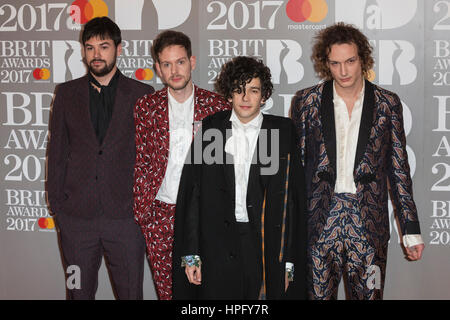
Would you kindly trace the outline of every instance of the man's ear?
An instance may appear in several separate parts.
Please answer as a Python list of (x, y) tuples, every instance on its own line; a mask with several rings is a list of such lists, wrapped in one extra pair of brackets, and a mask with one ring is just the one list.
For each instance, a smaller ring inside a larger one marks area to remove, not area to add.
[(118, 57), (121, 55), (122, 49), (122, 43), (119, 43), (116, 49), (117, 58)]
[(196, 56), (192, 55), (189, 59), (190, 59), (191, 69), (192, 72), (195, 69), (196, 65)]
[(160, 65), (158, 62), (155, 62), (154, 67), (155, 65), (155, 70), (159, 78), (161, 78), (161, 74)]

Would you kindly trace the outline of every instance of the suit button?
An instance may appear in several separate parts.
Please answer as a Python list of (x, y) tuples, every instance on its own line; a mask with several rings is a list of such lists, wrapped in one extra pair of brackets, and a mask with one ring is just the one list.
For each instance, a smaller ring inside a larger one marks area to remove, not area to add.
[(98, 180), (98, 176), (95, 176), (95, 180)]
[(226, 220), (224, 223), (226, 227), (229, 227), (230, 223), (230, 222)]
[(234, 259), (235, 257), (236, 256), (232, 253), (230, 253), (229, 257), (231, 258), (229, 259)]
[(101, 154), (103, 153), (101, 149), (98, 153), (99, 155), (103, 155)]

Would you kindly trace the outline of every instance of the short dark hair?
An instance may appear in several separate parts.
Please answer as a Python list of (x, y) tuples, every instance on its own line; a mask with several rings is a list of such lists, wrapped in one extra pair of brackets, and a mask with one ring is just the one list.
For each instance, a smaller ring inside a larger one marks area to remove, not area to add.
[(188, 36), (181, 32), (171, 30), (167, 30), (159, 34), (153, 42), (152, 49), (153, 59), (159, 63), (159, 54), (167, 47), (174, 45), (179, 45), (185, 48), (189, 59), (192, 55), (191, 42)]
[(328, 80), (333, 78), (328, 66), (328, 56), (334, 44), (355, 44), (358, 50), (358, 54), (361, 64), (363, 74), (367, 77), (370, 70), (373, 66), (374, 62), (372, 55), (372, 48), (366, 36), (362, 32), (352, 25), (339, 22), (320, 31), (315, 37), (315, 42), (313, 46), (311, 59), (313, 62), (315, 72), (321, 79)]
[(259, 78), (261, 83), (261, 91), (263, 99), (266, 100), (272, 95), (273, 87), (271, 80), (271, 74), (270, 70), (263, 62), (252, 57), (243, 56), (239, 56), (234, 58), (230, 61), (223, 65), (221, 71), (216, 80), (215, 85), (215, 90), (227, 99), (233, 98), (232, 97), (233, 92), (241, 93), (247, 83), (248, 83), (254, 78)]
[(82, 38), (82, 44), (85, 45), (86, 41), (94, 37), (97, 37), (101, 39), (112, 39), (116, 47), (120, 44), (122, 40), (121, 35), (121, 31), (117, 24), (107, 17), (105, 16), (103, 17), (97, 17), (93, 19), (86, 23), (83, 30), (81, 40)]

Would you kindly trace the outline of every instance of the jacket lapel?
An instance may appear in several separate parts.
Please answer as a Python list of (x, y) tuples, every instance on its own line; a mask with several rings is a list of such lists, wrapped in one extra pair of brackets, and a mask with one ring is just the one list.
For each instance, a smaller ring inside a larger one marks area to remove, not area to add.
[(324, 87), (322, 93), (322, 97), (320, 109), (320, 116), (323, 129), (323, 133), (326, 150), (329, 160), (330, 165), (333, 170), (333, 173), (336, 173), (336, 143), (335, 120), (334, 110), (333, 95), (333, 81), (329, 81), (325, 82)]
[(87, 75), (82, 78), (80, 85), (74, 94), (73, 101), (77, 101), (75, 103), (81, 107), (81, 116), (83, 120), (79, 121), (80, 129), (88, 135), (88, 140), (98, 146), (98, 140), (96, 136), (94, 128), (92, 124), (91, 116), (90, 112), (89, 95), (90, 85), (88, 76)]
[(123, 76), (118, 69), (119, 75), (114, 103), (113, 113), (104, 139), (103, 141), (103, 145), (110, 143), (112, 138), (111, 132), (117, 132), (117, 128), (124, 122), (127, 117), (126, 113), (129, 112), (128, 104), (133, 104), (133, 108), (135, 103), (131, 101), (131, 89), (128, 85)]
[(357, 148), (355, 158), (354, 167), (355, 171), (361, 161), (366, 149), (370, 135), (373, 121), (375, 102), (374, 87), (369, 81), (365, 80), (365, 85), (364, 100), (359, 131), (358, 138)]
[[(255, 149), (252, 159), (252, 163), (250, 168), (247, 189), (247, 209), (249, 220), (257, 230), (260, 225), (260, 210), (263, 199), (262, 186), (266, 186), (268, 182), (269, 176), (261, 174), (261, 169), (264, 164), (261, 161), (260, 155), (261, 145), (266, 144), (264, 153), (270, 152), (271, 148), (271, 144), (270, 129), (272, 129), (271, 122), (264, 116)], [(261, 135), (265, 135), (264, 139)]]
[[(232, 128), (231, 124), (230, 117), (226, 117), (222, 125), (221, 129), (223, 137), (225, 137), (223, 141), (224, 163), (223, 166), (226, 183), (233, 203), (233, 213), (234, 215), (236, 194), (235, 191), (235, 176), (233, 160), (233, 156), (225, 152), (225, 145), (228, 140), (231, 136), (232, 132)], [(231, 111), (230, 114), (231, 117)]]

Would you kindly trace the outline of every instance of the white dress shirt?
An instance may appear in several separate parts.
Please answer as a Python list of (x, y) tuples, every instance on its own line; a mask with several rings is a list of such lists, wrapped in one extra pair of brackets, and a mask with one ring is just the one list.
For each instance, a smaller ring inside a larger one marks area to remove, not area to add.
[[(363, 82), (363, 86), (355, 103), (352, 110), (351, 116), (349, 116), (348, 110), (344, 100), (336, 93), (335, 84), (333, 81), (333, 95), (336, 135), (336, 148), (337, 152), (336, 163), (337, 176), (336, 178), (335, 193), (356, 193), (356, 187), (353, 174), (358, 138), (363, 106), (364, 98), (365, 82)], [(406, 247), (410, 247), (424, 243), (420, 234), (403, 235), (403, 243)]]
[(333, 83), (333, 95), (336, 135), (336, 169), (337, 171), (335, 189), (335, 193), (356, 193), (356, 187), (353, 174), (360, 125), (364, 98), (364, 83), (361, 91), (354, 105), (350, 117), (345, 101), (337, 94), (334, 82)]
[(240, 121), (234, 111), (233, 109), (230, 119), (232, 123), (232, 135), (227, 141), (225, 145), (225, 152), (233, 155), (234, 162), (236, 202), (235, 214), (237, 222), (248, 222), (247, 204), (246, 202), (248, 182), (250, 169), (253, 156), (256, 146), (260, 129), (263, 121), (263, 116), (261, 112), (253, 119), (249, 122), (245, 124)]
[(169, 157), (164, 178), (156, 197), (159, 200), (169, 204), (175, 204), (184, 163), (192, 141), (194, 114), (194, 88), (192, 93), (188, 99), (182, 103), (177, 102), (175, 98), (170, 93), (168, 89), (169, 137)]

